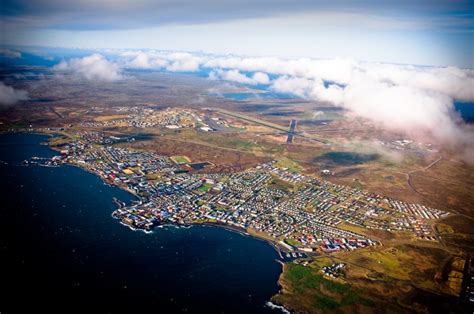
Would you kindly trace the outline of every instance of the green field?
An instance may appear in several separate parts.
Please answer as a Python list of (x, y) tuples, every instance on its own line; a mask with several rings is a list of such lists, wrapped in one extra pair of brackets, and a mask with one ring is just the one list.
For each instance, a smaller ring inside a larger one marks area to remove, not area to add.
[(442, 223), (438, 223), (437, 225), (436, 223), (436, 229), (439, 234), (450, 234), (454, 233), (454, 229), (450, 226)]
[(207, 183), (205, 183), (200, 187), (199, 186), (198, 191), (204, 192), (204, 193), (209, 191), (212, 187), (212, 185)]
[(185, 164), (191, 162), (191, 161), (188, 157), (184, 156), (172, 156), (171, 158), (175, 163), (180, 164)]
[(303, 169), (298, 163), (290, 159), (286, 158), (281, 158), (276, 162), (275, 166), (281, 169), (289, 169), (287, 170), (293, 173), (300, 173)]
[(290, 245), (295, 246), (300, 246), (303, 244), (299, 241), (294, 239), (285, 239), (285, 242)]
[(245, 121), (250, 122), (268, 127), (274, 129), (281, 131), (286, 132), (288, 131), (288, 127), (286, 127), (267, 121), (266, 121), (242, 114), (243, 113), (234, 112), (222, 109), (217, 109), (216, 107), (216, 111), (220, 112), (222, 114), (230, 116), (236, 118), (238, 118)]
[(312, 308), (325, 311), (332, 311), (344, 306), (359, 304), (371, 307), (376, 305), (372, 300), (362, 297), (360, 291), (348, 284), (342, 283), (327, 279), (315, 269), (296, 264), (288, 264), (284, 279), (294, 293), (299, 296), (299, 299), (306, 303)]
[(237, 137), (224, 136), (216, 134), (197, 134), (194, 136), (200, 140), (209, 143), (218, 147), (224, 147), (241, 150), (246, 150), (248, 151), (258, 147), (253, 141), (247, 140), (242, 139)]

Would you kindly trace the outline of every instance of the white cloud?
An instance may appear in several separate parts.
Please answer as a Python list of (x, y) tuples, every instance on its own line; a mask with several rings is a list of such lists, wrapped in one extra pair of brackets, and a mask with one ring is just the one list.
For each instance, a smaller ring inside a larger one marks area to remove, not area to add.
[(195, 72), (199, 70), (202, 63), (201, 58), (192, 54), (183, 52), (165, 52), (152, 50), (150, 51), (126, 51), (121, 53), (120, 56), (124, 58), (123, 62), (124, 66), (128, 68), (163, 69), (170, 72)]
[(451, 67), (430, 67), (400, 66), (385, 64), (380, 64), (372, 68), (368, 74), (375, 79), (379, 81), (387, 81), (397, 85), (407, 85), (416, 88), (438, 92), (460, 100), (470, 101), (474, 101), (474, 70), (462, 69)]
[(380, 75), (378, 64), (373, 66), (365, 65), (364, 71), (360, 71), (350, 79), (338, 81), (340, 85), (325, 83), (323, 79), (286, 76), (280, 77), (272, 82), (271, 88), (280, 92), (289, 93), (312, 100), (328, 102), (348, 110), (350, 114), (368, 119), (386, 129), (407, 134), (420, 140), (435, 141), (450, 147), (460, 146), (466, 157), (472, 154), (467, 160), (474, 162), (474, 135), (473, 128), (463, 123), (454, 108), (453, 101), (457, 99), (474, 102), (474, 97), (468, 85), (473, 83), (468, 71), (458, 69), (453, 73), (452, 69), (414, 69), (407, 70), (403, 67), (391, 66), (392, 72), (384, 72), (384, 75)]
[[(474, 70), (451, 67), (421, 67), (417, 66), (362, 62), (349, 59), (312, 59), (308, 58), (286, 59), (271, 57), (254, 57), (220, 56), (205, 54), (198, 55), (184, 52), (136, 51), (127, 51), (120, 55), (133, 58), (128, 61), (127, 66), (134, 67), (140, 67), (163, 68), (168, 71), (183, 71), (194, 72), (202, 68), (209, 69), (211, 78), (231, 81), (247, 84), (272, 84), (275, 89), (311, 98), (325, 99), (334, 102), (338, 101), (338, 96), (346, 87), (350, 87), (362, 82), (368, 82), (385, 83), (389, 85), (410, 87), (427, 92), (432, 92), (432, 98), (436, 94), (448, 96), (457, 100), (474, 101)], [(269, 74), (275, 75), (278, 79), (270, 80)], [(249, 72), (254, 74), (249, 75), (242, 72)], [(335, 83), (328, 86), (327, 83)]]
[(14, 89), (13, 87), (6, 85), (2, 82), (0, 82), (0, 106), (8, 106), (13, 105), (18, 102), (23, 100), (27, 100), (28, 99), (28, 95), (27, 91)]
[(189, 53), (175, 52), (177, 53), (172, 53), (164, 56), (165, 58), (170, 64), (166, 66), (166, 70), (172, 72), (194, 72), (199, 70), (201, 61), (200, 58)]
[(252, 78), (257, 84), (261, 84), (266, 85), (270, 83), (270, 79), (268, 75), (265, 73), (261, 72), (257, 72), (253, 74)]
[(135, 68), (150, 68), (151, 66), (148, 55), (146, 53), (140, 52), (139, 52), (129, 64), (130, 67)]
[(8, 49), (0, 49), (0, 56), (17, 59), (22, 57), (22, 54), (20, 52)]
[(210, 58), (203, 66), (211, 68), (235, 69), (252, 72), (260, 71), (262, 72), (280, 75), (286, 75), (298, 77), (313, 78), (319, 78), (331, 81), (346, 82), (350, 79), (354, 72), (359, 69), (358, 63), (350, 59), (311, 59), (307, 58), (291, 59), (283, 59), (271, 57), (246, 58), (236, 57), (218, 57), (214, 58)]
[[(463, 123), (454, 108), (454, 100), (474, 102), (474, 70), (451, 67), (427, 67), (361, 62), (350, 59), (286, 59), (262, 57), (256, 58), (227, 56), (229, 57), (209, 57), (203, 67), (213, 68), (214, 73), (235, 74), (234, 81), (238, 81), (240, 71), (259, 72), (275, 75), (278, 77), (270, 81), (270, 88), (279, 92), (288, 93), (312, 100), (327, 102), (346, 109), (351, 114), (366, 118), (387, 129), (408, 134), (423, 140), (432, 140), (451, 146), (462, 146), (465, 151), (474, 153), (474, 134), (472, 126)], [(220, 79), (230, 80), (228, 75), (218, 75)], [(250, 78), (240, 80), (249, 83)]]
[(122, 78), (119, 67), (118, 65), (109, 61), (103, 56), (99, 54), (93, 54), (82, 58), (75, 58), (67, 61), (63, 61), (54, 67), (55, 70), (63, 72), (67, 72), (77, 74), (89, 80), (109, 81), (113, 81), (118, 80)]
[(235, 82), (243, 84), (251, 85), (255, 85), (259, 84), (268, 85), (270, 82), (270, 78), (266, 73), (260, 72), (255, 72), (252, 76), (248, 76), (235, 69), (229, 70), (216, 69), (209, 73), (209, 78), (215, 80), (219, 79), (222, 80)]
[[(171, 63), (166, 59), (167, 55), (159, 52), (151, 51), (124, 51), (118, 55), (124, 59), (119, 60), (119, 61), (123, 67), (127, 68), (142, 69), (153, 69), (158, 70), (162, 69), (166, 67)], [(108, 51), (109, 53), (113, 53), (113, 51)]]
[(258, 71), (267, 73), (312, 79), (319, 79), (344, 85), (353, 83), (359, 80), (368, 78), (397, 85), (404, 85), (426, 90), (436, 91), (450, 96), (457, 99), (468, 101), (474, 101), (474, 71), (452, 67), (419, 67), (408, 65), (400, 65), (360, 62), (349, 59), (312, 59), (304, 58), (287, 60), (278, 58), (269, 58), (265, 57), (255, 58), (225, 57), (216, 57), (208, 60), (203, 66), (211, 68), (234, 69), (253, 72)]
[(455, 121), (452, 101), (447, 95), (435, 94), (409, 86), (397, 85), (392, 85), (387, 83), (370, 81), (356, 83), (352, 84), (342, 91), (338, 105), (345, 107), (360, 116), (364, 117), (381, 124), (386, 128), (397, 131), (404, 131), (415, 135), (420, 134), (429, 133), (439, 140), (446, 143), (453, 139), (457, 139), (461, 140), (463, 136)]
[(307, 98), (310, 93), (311, 89), (313, 86), (313, 81), (304, 78), (285, 76), (283, 76), (273, 81), (271, 88), (279, 92), (291, 94), (304, 98)]
[[(474, 134), (471, 127), (465, 125), (454, 110), (453, 100), (474, 102), (474, 70), (451, 67), (422, 67), (416, 66), (361, 62), (350, 59), (312, 59), (308, 58), (286, 59), (271, 57), (253, 57), (221, 56), (180, 52), (144, 51), (127, 51), (120, 54), (124, 60), (118, 62), (127, 67), (162, 69), (174, 72), (193, 72), (203, 69), (209, 70), (209, 78), (251, 85), (264, 84), (274, 91), (292, 94), (308, 99), (325, 102), (344, 108), (351, 114), (366, 118), (387, 129), (402, 132), (421, 137), (452, 145), (474, 147)], [(81, 59), (76, 59), (58, 66), (72, 69), (87, 76), (98, 76), (104, 71), (96, 70), (95, 64), (111, 64), (98, 54)], [(115, 67), (115, 76), (120, 75)], [(99, 69), (107, 68), (100, 65)]]

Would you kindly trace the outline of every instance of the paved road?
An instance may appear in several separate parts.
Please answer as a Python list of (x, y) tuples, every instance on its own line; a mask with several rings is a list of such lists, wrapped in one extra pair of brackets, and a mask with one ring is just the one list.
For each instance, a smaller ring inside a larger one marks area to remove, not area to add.
[(294, 119), (292, 119), (290, 123), (290, 126), (287, 139), (287, 144), (291, 144), (293, 140), (295, 134), (296, 124), (296, 120)]

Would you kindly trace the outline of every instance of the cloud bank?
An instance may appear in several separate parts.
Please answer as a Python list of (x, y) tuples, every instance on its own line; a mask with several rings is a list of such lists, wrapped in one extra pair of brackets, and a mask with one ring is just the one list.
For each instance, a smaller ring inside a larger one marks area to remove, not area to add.
[(454, 101), (474, 102), (474, 70), (451, 67), (427, 67), (378, 63), (360, 62), (350, 59), (286, 59), (271, 57), (251, 57), (225, 56), (206, 54), (195, 54), (183, 52), (152, 51), (121, 51), (115, 64), (107, 61), (103, 56), (96, 54), (80, 59), (75, 59), (59, 64), (56, 68), (74, 71), (90, 79), (114, 80), (120, 78), (119, 68), (153, 69), (172, 72), (194, 72), (207, 73), (210, 79), (227, 81), (241, 84), (265, 86), (269, 89), (277, 92), (291, 94), (306, 99), (330, 104), (347, 109), (350, 115), (365, 118), (386, 129), (407, 134), (418, 139), (456, 146), (468, 147), (474, 154), (474, 136), (473, 127), (465, 124), (454, 108)]
[(103, 56), (99, 54), (95, 54), (82, 58), (75, 58), (67, 61), (63, 61), (54, 67), (55, 70), (60, 72), (77, 74), (88, 80), (109, 81), (107, 82), (114, 81), (121, 79), (120, 69), (118, 65), (109, 61)]
[(0, 48), (0, 56), (10, 58), (17, 59), (22, 57), (22, 55), (20, 52), (9, 49), (6, 49)]
[(248, 76), (235, 69), (229, 70), (215, 69), (217, 70), (212, 70), (209, 74), (209, 78), (215, 80), (222, 80), (240, 83), (250, 85), (268, 85), (270, 82), (270, 78), (266, 73), (260, 72), (255, 72), (252, 76)]
[(14, 89), (13, 87), (6, 85), (2, 82), (0, 82), (0, 107), (9, 106), (13, 105), (20, 101), (26, 100), (28, 99), (28, 95), (27, 91)]
[(126, 68), (150, 69), (163, 70), (171, 72), (194, 72), (199, 71), (202, 62), (202, 58), (186, 52), (173, 52), (169, 53), (157, 52), (129, 51), (126, 51), (119, 54), (123, 59), (121, 61), (121, 65)]
[(426, 67), (360, 62), (349, 59), (310, 59), (306, 58), (294, 59), (266, 58), (214, 57), (208, 59), (202, 67), (213, 69), (209, 77), (249, 84), (253, 83), (251, 77), (241, 75), (241, 71), (248, 72), (269, 74), (276, 78), (261, 84), (268, 84), (270, 89), (278, 92), (292, 94), (306, 99), (328, 103), (347, 109), (350, 114), (368, 119), (386, 129), (407, 134), (419, 139), (436, 141), (440, 143), (468, 147), (474, 154), (474, 134), (471, 127), (464, 124), (454, 108), (454, 101), (474, 102), (474, 70), (451, 67)]

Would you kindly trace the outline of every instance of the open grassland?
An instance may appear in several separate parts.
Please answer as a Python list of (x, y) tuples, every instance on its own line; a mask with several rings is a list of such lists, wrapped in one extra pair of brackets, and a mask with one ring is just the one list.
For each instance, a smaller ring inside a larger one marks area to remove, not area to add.
[(438, 234), (443, 235), (450, 234), (454, 233), (454, 230), (452, 226), (445, 224), (441, 223), (437, 223), (435, 227)]
[(123, 145), (137, 149), (150, 150), (168, 156), (189, 156), (193, 161), (198, 162), (208, 161), (216, 166), (211, 167), (207, 167), (201, 172), (237, 171), (241, 171), (257, 165), (257, 164), (271, 160), (270, 158), (257, 156), (249, 152), (224, 147), (214, 146), (210, 150), (208, 143), (197, 142), (184, 140), (180, 141), (170, 137), (162, 136), (154, 136), (151, 140), (139, 141), (123, 144)]
[(188, 131), (186, 135), (188, 140), (195, 141), (211, 147), (218, 147), (232, 149), (251, 153), (257, 156), (270, 156), (275, 157), (285, 149), (280, 145), (266, 142), (254, 137), (239, 133), (226, 134), (212, 133), (207, 133)]
[(474, 255), (474, 220), (468, 216), (458, 215), (453, 215), (448, 217), (441, 220), (437, 226), (441, 225), (440, 230), (437, 231), (441, 233), (442, 239), (444, 244), (450, 248), (455, 252), (461, 254), (465, 252), (469, 254)]
[(455, 210), (463, 214), (468, 215), (474, 218), (474, 193), (471, 192), (474, 185), (474, 167), (464, 163), (445, 158), (430, 169), (425, 171), (416, 173), (412, 175), (412, 183), (414, 187), (422, 196), (425, 202), (429, 203), (433, 206), (437, 205), (446, 207), (448, 209)]
[(189, 163), (192, 161), (186, 156), (179, 155), (177, 156), (173, 156), (169, 157), (176, 163), (179, 164), (184, 164)]
[(343, 252), (335, 254), (333, 258), (346, 262), (350, 266), (348, 272), (348, 278), (362, 278), (372, 274), (380, 274), (388, 278), (399, 282), (410, 281), (429, 286), (424, 288), (429, 288), (433, 290), (438, 290), (436, 285), (431, 286), (432, 278), (437, 269), (439, 263), (450, 255), (444, 251), (436, 248), (422, 248), (412, 245), (398, 245), (392, 246), (372, 248), (365, 249), (352, 252)]
[(221, 109), (217, 109), (218, 112), (224, 115), (243, 120), (243, 121), (250, 122), (255, 124), (260, 125), (274, 129), (285, 132), (288, 131), (288, 127), (282, 126), (278, 124), (264, 120), (259, 119), (248, 115), (237, 112)]
[(291, 172), (296, 173), (300, 173), (303, 169), (300, 164), (288, 158), (281, 158), (279, 159), (278, 159), (275, 165), (277, 167), (281, 169), (286, 169)]
[(452, 212), (457, 212), (474, 217), (474, 193), (471, 192), (471, 188), (474, 184), (474, 170), (472, 166), (445, 158), (428, 170), (416, 172), (410, 175), (411, 187), (408, 183), (407, 173), (424, 167), (432, 161), (434, 157), (427, 159), (413, 158), (409, 155), (401, 161), (395, 163), (383, 158), (355, 165), (333, 166), (329, 168), (336, 172), (334, 176), (327, 177), (327, 179), (335, 183), (347, 185), (368, 190), (379, 194), (388, 196), (408, 202), (418, 203)]
[[(283, 291), (275, 297), (275, 301), (282, 303), (296, 311), (315, 313), (338, 312), (352, 312), (369, 313), (374, 312), (395, 313), (411, 311), (422, 312), (445, 308), (459, 309), (460, 305), (456, 298), (460, 291), (461, 275), (464, 259), (460, 257), (454, 257), (447, 251), (441, 248), (411, 244), (394, 245), (375, 247), (348, 252), (341, 252), (333, 254), (325, 254), (317, 257), (307, 266), (297, 265), (292, 263), (285, 265), (280, 281)], [(319, 271), (322, 267), (334, 263), (346, 263), (344, 279), (325, 278)], [(434, 300), (430, 303), (426, 302), (426, 298)]]
[(366, 313), (374, 312), (376, 304), (372, 299), (365, 297), (363, 293), (358, 289), (353, 287), (349, 284), (327, 279), (314, 268), (290, 263), (284, 266), (284, 272), (280, 280), (280, 282), (285, 292), (284, 294), (274, 297), (274, 300), (287, 306), (291, 309), (297, 311), (307, 311), (315, 313), (328, 313), (336, 311), (340, 311), (346, 308), (355, 306)]
[(124, 119), (128, 117), (128, 115), (102, 115), (100, 116), (96, 116), (94, 119), (95, 121), (100, 122), (115, 120)]

